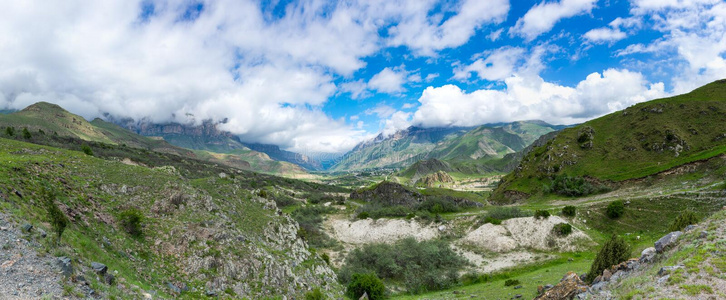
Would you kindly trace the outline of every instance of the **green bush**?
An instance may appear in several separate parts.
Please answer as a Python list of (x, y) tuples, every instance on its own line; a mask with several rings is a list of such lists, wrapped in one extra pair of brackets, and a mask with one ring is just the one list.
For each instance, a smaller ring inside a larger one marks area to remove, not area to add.
[(612, 202), (608, 204), (606, 211), (606, 215), (611, 219), (615, 219), (619, 218), (624, 214), (625, 210), (624, 202), (622, 200), (618, 200)]
[(318, 287), (314, 289), (306, 293), (305, 292), (304, 299), (307, 300), (323, 300), (327, 298), (325, 296)]
[(55, 202), (56, 196), (54, 192), (46, 188), (42, 188), (41, 193), (42, 203), (46, 210), (49, 221), (57, 237), (57, 242), (59, 243), (62, 235), (69, 222), (68, 218), (66, 216), (60, 209)]
[(91, 148), (87, 144), (83, 144), (81, 148), (82, 150), (86, 155), (93, 156), (93, 152)]
[(11, 136), (11, 137), (15, 135), (15, 131), (14, 127), (9, 127), (11, 126), (7, 127), (6, 127), (5, 131), (6, 135)]
[(133, 209), (128, 209), (120, 213), (118, 219), (119, 223), (125, 232), (133, 236), (138, 237), (142, 235), (142, 228), (141, 224), (143, 220), (143, 214), (138, 209), (132, 208)]
[(409, 293), (416, 293), (445, 289), (457, 283), (458, 271), (466, 264), (466, 260), (450, 248), (445, 241), (425, 241), (419, 242), (412, 238), (407, 238), (392, 244), (369, 244), (351, 251), (339, 273), (339, 280), (345, 284), (351, 280), (351, 274), (373, 272), (380, 278), (397, 282), (403, 283)]
[(352, 275), (350, 283), (347, 285), (346, 294), (349, 298), (356, 300), (360, 298), (364, 293), (368, 295), (369, 299), (374, 300), (385, 299), (385, 286), (379, 277), (374, 273), (358, 273)]
[(424, 201), (418, 206), (418, 210), (425, 210), (430, 212), (434, 214), (446, 213), (451, 212), (456, 212), (460, 211), (460, 207), (451, 199), (446, 197), (427, 197), (425, 201)]
[(561, 236), (566, 236), (572, 233), (572, 227), (570, 224), (564, 223), (558, 223), (560, 224), (556, 224), (553, 228), (553, 232), (558, 235)]
[(32, 136), (30, 132), (28, 131), (27, 127), (24, 127), (22, 131), (22, 135), (24, 139), (30, 139)]
[(680, 231), (689, 225), (698, 224), (699, 220), (695, 213), (689, 210), (686, 210), (677, 217), (676, 218), (669, 228), (669, 231)]
[(368, 212), (364, 211), (359, 213), (358, 212), (357, 218), (360, 219), (366, 219), (370, 217), (370, 214)]
[(493, 224), (494, 225), (499, 225), (503, 222), (501, 220), (497, 219), (487, 216), (486, 216), (483, 221), (484, 224), (489, 223)]
[(584, 196), (592, 194), (604, 192), (609, 190), (608, 186), (600, 185), (593, 185), (582, 177), (572, 177), (562, 174), (553, 178), (551, 184), (545, 187), (545, 193), (553, 193), (564, 196), (573, 197)]
[(504, 284), (506, 287), (519, 285), (521, 282), (519, 280), (513, 279), (507, 279)]
[(321, 259), (326, 262), (326, 264), (330, 265), (330, 256), (326, 253), (322, 253), (321, 255)]
[(611, 266), (627, 260), (629, 257), (631, 250), (630, 246), (626, 243), (624, 239), (617, 236), (617, 235), (613, 235), (602, 247), (595, 258), (588, 273), (587, 278), (588, 282), (592, 282), (596, 277), (602, 274), (603, 270), (610, 268)]
[(576, 207), (574, 206), (566, 206), (562, 208), (562, 214), (563, 216), (572, 217), (576, 216)]
[(550, 215), (549, 211), (545, 210), (536, 210), (534, 214), (534, 218), (537, 219), (545, 219), (550, 217)]

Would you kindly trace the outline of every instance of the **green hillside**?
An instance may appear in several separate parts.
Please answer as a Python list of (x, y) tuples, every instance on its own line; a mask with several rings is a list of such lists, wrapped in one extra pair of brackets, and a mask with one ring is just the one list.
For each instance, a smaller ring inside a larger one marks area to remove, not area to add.
[(173, 145), (161, 138), (148, 137), (136, 134), (115, 124), (97, 118), (90, 122), (86, 121), (83, 117), (70, 113), (57, 105), (44, 102), (38, 102), (20, 111), (7, 114), (0, 115), (0, 128), (12, 127), (16, 131), (15, 138), (21, 138), (22, 129), (26, 128), (31, 134), (30, 142), (67, 148), (68, 144), (58, 139), (65, 137), (112, 145), (119, 145), (159, 152), (168, 153), (190, 158), (201, 159), (241, 169), (249, 169), (267, 173), (294, 175), (308, 174), (305, 170), (291, 163), (276, 161), (261, 153), (250, 150), (240, 144), (230, 140), (223, 140), (226, 136), (213, 136), (205, 141), (196, 140), (190, 141), (190, 146), (196, 146), (200, 143), (205, 143), (205, 149), (211, 150), (215, 149), (230, 153), (222, 154), (211, 151), (194, 151)]
[[(434, 158), (458, 164), (465, 168), (473, 170), (481, 170), (475, 166), (490, 163), (494, 159), (499, 159), (508, 154), (522, 150), (542, 135), (560, 128), (540, 121), (524, 121), (511, 123), (494, 125), (486, 125), (474, 128), (421, 128), (413, 127), (396, 133), (389, 137), (380, 136), (373, 140), (360, 144), (330, 170), (336, 171), (357, 170), (379, 168), (398, 168), (407, 167), (418, 161)], [(496, 169), (486, 167), (483, 169)]]
[(552, 140), (530, 152), (515, 171), (506, 176), (493, 196), (497, 201), (505, 201), (552, 193), (559, 193), (563, 189), (571, 189), (573, 195), (578, 196), (577, 188), (595, 190), (617, 188), (618, 183), (627, 180), (645, 177), (696, 161), (704, 160), (726, 152), (726, 80), (720, 80), (697, 89), (687, 94), (645, 102), (562, 131)]
[[(37, 228), (23, 237), (42, 255), (70, 257), (74, 271), (72, 278), (63, 281), (65, 291), (71, 298), (84, 297), (143, 299), (145, 293), (156, 294), (155, 298), (203, 298), (211, 294), (223, 299), (251, 298), (256, 299), (283, 295), (300, 299), (309, 289), (318, 288), (331, 296), (339, 296), (340, 286), (336, 283), (333, 271), (297, 237), (298, 224), (277, 209), (273, 201), (258, 197), (254, 192), (257, 188), (286, 192), (337, 191), (336, 188), (258, 174), (156, 152), (141, 153), (141, 149), (119, 146), (93, 149), (100, 151), (115, 151), (117, 159), (102, 159), (76, 151), (66, 150), (0, 138), (0, 213), (12, 217), (16, 226), (27, 223)], [(54, 235), (42, 236), (41, 231), (52, 232), (47, 199), (68, 217), (70, 222), (57, 245)], [(91, 261), (106, 264), (114, 278), (97, 277), (91, 268)], [(140, 226), (132, 232), (126, 224), (128, 214), (141, 216)], [(89, 296), (84, 281), (95, 293)]]

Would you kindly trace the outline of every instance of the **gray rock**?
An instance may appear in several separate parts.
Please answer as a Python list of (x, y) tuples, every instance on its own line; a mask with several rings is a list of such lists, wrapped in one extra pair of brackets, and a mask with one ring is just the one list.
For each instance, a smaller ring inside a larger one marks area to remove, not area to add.
[(96, 262), (92, 262), (91, 266), (96, 273), (100, 275), (105, 275), (108, 269), (107, 266), (101, 263)]
[(367, 292), (363, 292), (365, 293), (357, 300), (369, 300), (369, 296), (368, 296)]
[(39, 229), (40, 236), (43, 238), (46, 238), (47, 236), (47, 234), (45, 230), (41, 229)]
[(606, 282), (600, 282), (596, 284), (593, 284), (589, 289), (592, 294), (596, 293), (602, 290), (607, 284)]
[(114, 275), (110, 273), (106, 273), (104, 276), (104, 282), (109, 285), (114, 285), (115, 283), (115, 277)]
[(688, 232), (698, 227), (697, 225), (689, 225), (685, 227), (684, 232)]
[(213, 291), (209, 290), (208, 289), (205, 293), (206, 296), (209, 297), (216, 297), (217, 295), (217, 293)]
[(701, 231), (699, 235), (699, 238), (703, 239), (707, 237), (708, 236), (708, 232), (706, 231)]
[(657, 276), (663, 276), (671, 274), (673, 272), (678, 269), (682, 269), (684, 267), (679, 265), (680, 266), (665, 266), (660, 269), (657, 274), (659, 275)]
[(670, 275), (666, 275), (666, 276), (661, 277), (657, 280), (657, 284), (663, 284), (667, 282), (670, 277)]
[(34, 226), (28, 223), (25, 224), (21, 227), (22, 231), (27, 232), (28, 232), (28, 233), (32, 231), (33, 227)]
[(522, 297), (522, 295), (521, 294), (517, 294), (512, 298), (517, 299), (523, 298)]
[(657, 252), (657, 253), (661, 253), (674, 244), (677, 240), (683, 233), (680, 231), (676, 231), (668, 234), (657, 241), (655, 243), (655, 248)]
[(520, 289), (523, 287), (520, 285), (518, 285), (513, 288), (515, 289)]
[(182, 291), (181, 289), (172, 283), (171, 282), (167, 282), (167, 286), (172, 292), (176, 294), (180, 294)]
[(543, 290), (548, 290), (554, 287), (554, 285), (550, 284), (545, 285), (543, 288), (545, 289)]
[(656, 250), (654, 247), (644, 249), (641, 253), (641, 257), (639, 258), (639, 262), (642, 263), (647, 263), (653, 261), (657, 251)]
[(73, 267), (71, 263), (71, 259), (67, 257), (58, 257), (57, 262), (57, 263), (61, 269), (63, 275), (67, 277), (69, 277), (73, 275)]

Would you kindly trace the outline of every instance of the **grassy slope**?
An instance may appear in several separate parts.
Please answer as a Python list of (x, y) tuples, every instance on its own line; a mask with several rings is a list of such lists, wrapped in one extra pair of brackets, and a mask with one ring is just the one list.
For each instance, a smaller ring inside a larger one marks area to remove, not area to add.
[[(285, 224), (290, 222), (273, 211), (265, 208), (267, 201), (258, 201), (249, 191), (258, 186), (270, 185), (295, 190), (326, 190), (330, 188), (293, 180), (236, 171), (200, 162), (190, 165), (178, 162), (165, 161), (182, 169), (179, 173), (189, 175), (188, 180), (167, 168), (155, 169), (133, 166), (89, 156), (82, 153), (4, 139), (0, 139), (0, 209), (14, 216), (19, 223), (28, 222), (50, 231), (45, 212), (37, 204), (41, 185), (49, 185), (60, 194), (56, 201), (68, 207), (75, 216), (63, 236), (61, 247), (52, 246), (49, 239), (38, 239), (49, 254), (70, 256), (76, 263), (98, 261), (106, 264), (127, 282), (126, 287), (135, 285), (145, 290), (154, 290), (165, 296), (169, 291), (164, 282), (173, 280), (185, 283), (197, 290), (181, 294), (185, 298), (202, 297), (206, 283), (220, 277), (232, 291), (237, 282), (247, 285), (253, 298), (281, 293), (254, 265), (269, 265), (272, 261), (266, 262), (264, 256), (269, 255), (277, 266), (290, 260), (289, 246), (294, 240), (269, 239), (267, 235), (277, 232), (277, 224)], [(140, 209), (145, 216), (143, 238), (134, 238), (126, 234), (115, 221), (120, 211), (132, 207)], [(86, 274), (93, 288), (107, 295), (123, 298), (139, 298), (142, 291), (99, 283), (92, 275)], [(190, 265), (210, 257), (224, 257), (225, 263), (219, 267), (205, 268), (190, 273)], [(308, 269), (323, 264), (321, 259), (308, 255), (303, 264), (290, 270), (303, 278)], [(168, 199), (175, 194), (183, 194), (186, 200), (178, 207), (168, 206)], [(220, 179), (215, 176), (221, 171), (239, 174), (234, 178)], [(237, 264), (240, 269), (252, 268), (240, 275), (228, 264)], [(324, 278), (308, 278), (313, 285), (323, 285)], [(234, 295), (223, 293), (224, 287), (217, 290), (225, 298)], [(327, 282), (327, 286), (336, 289), (334, 282)], [(166, 164), (162, 155), (156, 162)], [(110, 245), (104, 245), (103, 238), (110, 240)], [(16, 196), (16, 190), (24, 197)], [(245, 236), (241, 241), (237, 236)], [(304, 293), (302, 289), (294, 293)]]
[[(504, 191), (510, 190), (533, 194), (540, 192), (542, 186), (549, 183), (549, 177), (558, 174), (566, 174), (572, 176), (587, 176), (603, 180), (619, 181), (648, 176), (690, 162), (706, 159), (726, 152), (726, 138), (718, 138), (726, 132), (726, 81), (718, 81), (710, 84), (683, 95), (641, 103), (621, 111), (587, 122), (576, 127), (564, 129), (556, 138), (544, 146), (537, 148), (524, 158), (520, 165), (521, 169), (506, 176), (503, 183), (497, 191), (496, 196), (500, 197)], [(586, 126), (594, 130), (593, 148), (589, 149), (582, 148), (578, 139)], [(680, 141), (685, 142), (685, 148), (676, 155), (672, 148)], [(659, 146), (666, 149), (662, 151), (653, 150)]]

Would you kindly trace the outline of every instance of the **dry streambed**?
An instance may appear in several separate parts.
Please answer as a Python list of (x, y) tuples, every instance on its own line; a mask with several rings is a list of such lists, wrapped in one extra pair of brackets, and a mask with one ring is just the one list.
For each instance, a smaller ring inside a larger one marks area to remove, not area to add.
[[(554, 252), (575, 251), (593, 242), (588, 236), (578, 229), (573, 227), (573, 232), (567, 236), (561, 237), (553, 233), (553, 227), (560, 223), (568, 223), (557, 215), (544, 219), (537, 219), (530, 217), (510, 219), (505, 221), (500, 225), (487, 224), (467, 230), (463, 236), (452, 243), (451, 247), (469, 261), (473, 267), (469, 271), (488, 273), (549, 258), (549, 255), (532, 252), (535, 251), (550, 251)], [(420, 241), (433, 239), (450, 233), (452, 227), (457, 225), (457, 219), (447, 224), (423, 224), (415, 220), (389, 219), (369, 219), (353, 221), (338, 215), (327, 220), (324, 226), (329, 235), (343, 244), (343, 250), (330, 253), (335, 265), (340, 266), (347, 252), (354, 248), (371, 243), (391, 243), (406, 238), (412, 237)]]

